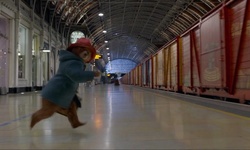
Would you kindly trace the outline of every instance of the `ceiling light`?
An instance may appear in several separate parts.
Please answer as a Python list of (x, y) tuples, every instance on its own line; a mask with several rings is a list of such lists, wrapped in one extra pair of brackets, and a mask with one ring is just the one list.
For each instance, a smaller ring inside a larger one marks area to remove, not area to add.
[(42, 52), (49, 52), (51, 51), (47, 49), (43, 49)]
[(108, 46), (106, 49), (109, 50)]
[(104, 33), (107, 33), (107, 31), (105, 30), (101, 31)]
[(105, 15), (103, 13), (99, 13), (99, 14), (97, 15), (101, 17)]
[(105, 43), (108, 43), (108, 41), (105, 41)]

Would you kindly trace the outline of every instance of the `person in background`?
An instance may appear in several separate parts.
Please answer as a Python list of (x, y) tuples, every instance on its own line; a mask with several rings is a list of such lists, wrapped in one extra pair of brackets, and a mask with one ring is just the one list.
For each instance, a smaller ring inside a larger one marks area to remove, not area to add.
[(78, 127), (86, 124), (79, 121), (77, 113), (77, 108), (79, 104), (75, 103), (77, 88), (78, 90), (79, 83), (90, 81), (94, 79), (94, 77), (100, 76), (100, 71), (85, 71), (85, 63), (89, 63), (95, 58), (96, 52), (95, 48), (91, 45), (91, 41), (87, 38), (81, 38), (77, 40), (77, 42), (70, 45), (67, 49), (59, 51), (59, 58), (60, 64), (57, 72), (42, 90), (41, 95), (41, 107), (39, 110), (32, 114), (30, 125), (30, 128), (33, 128), (35, 124), (42, 120), (50, 117), (56, 112), (61, 114), (67, 116), (70, 123), (73, 128), (77, 128)]
[(102, 72), (101, 76), (101, 80), (102, 84), (106, 84), (106, 72)]

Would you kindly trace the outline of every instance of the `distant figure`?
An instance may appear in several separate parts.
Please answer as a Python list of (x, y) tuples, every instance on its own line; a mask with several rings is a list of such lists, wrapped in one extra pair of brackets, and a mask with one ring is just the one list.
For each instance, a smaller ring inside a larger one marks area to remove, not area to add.
[(119, 85), (118, 75), (116, 73), (114, 76), (114, 84), (115, 86), (119, 86), (120, 84)]
[(114, 81), (114, 85), (117, 86), (121, 85), (120, 84), (118, 79), (115, 79)]
[(104, 84), (106, 84), (106, 73), (104, 71), (101, 75), (101, 82)]

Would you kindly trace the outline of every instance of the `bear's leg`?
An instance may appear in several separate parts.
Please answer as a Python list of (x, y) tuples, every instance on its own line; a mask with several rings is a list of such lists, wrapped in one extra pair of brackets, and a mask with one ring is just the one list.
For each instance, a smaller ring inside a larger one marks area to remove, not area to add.
[(70, 122), (72, 127), (75, 128), (79, 127), (80, 126), (84, 125), (87, 123), (83, 123), (79, 121), (77, 113), (77, 106), (75, 102), (72, 102), (69, 109), (68, 110), (68, 114), (67, 114), (69, 122)]
[(63, 108), (59, 108), (55, 111), (58, 113), (67, 117), (68, 115), (68, 109)]
[(39, 110), (34, 113), (33, 114), (31, 118), (30, 128), (33, 128), (35, 124), (42, 120), (43, 119), (49, 118), (49, 117), (53, 115), (58, 107), (58, 106), (45, 99), (42, 99), (42, 106)]

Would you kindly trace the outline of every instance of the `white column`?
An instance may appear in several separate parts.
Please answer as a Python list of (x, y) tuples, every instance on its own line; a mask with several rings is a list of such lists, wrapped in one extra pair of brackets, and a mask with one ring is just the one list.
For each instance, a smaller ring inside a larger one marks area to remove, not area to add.
[(18, 17), (15, 19), (11, 19), (10, 22), (10, 28), (9, 50), (9, 87), (17, 87), (18, 83), (17, 72), (18, 67), (17, 66), (17, 58), (18, 42), (19, 30), (18, 32), (19, 26), (19, 21)]
[(43, 71), (42, 64), (42, 53), (40, 52), (43, 47), (44, 43), (43, 45), (44, 32), (43, 34), (44, 31), (41, 31), (41, 34), (39, 40), (40, 38), (40, 47), (38, 55), (37, 66), (37, 86), (43, 86), (43, 82), (42, 75)]
[(26, 65), (24, 65), (28, 67), (25, 67), (25, 71), (26, 77), (25, 77), (27, 81), (27, 85), (25, 86), (31, 87), (32, 85), (32, 45), (33, 29), (33, 23), (31, 23), (31, 25), (28, 31), (28, 37), (27, 35), (28, 40), (27, 45), (26, 56), (27, 60), (26, 61)]

